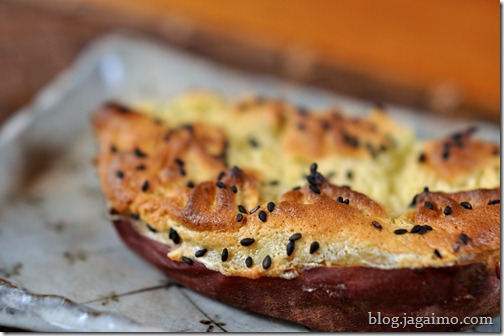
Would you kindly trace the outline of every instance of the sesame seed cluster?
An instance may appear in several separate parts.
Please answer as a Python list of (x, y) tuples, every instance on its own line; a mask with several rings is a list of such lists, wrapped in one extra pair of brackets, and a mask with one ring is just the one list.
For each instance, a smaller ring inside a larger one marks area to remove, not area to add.
[(376, 109), (366, 118), (352, 118), (335, 109), (321, 113), (275, 100), (257, 97), (232, 103), (212, 94), (194, 93), (167, 104), (145, 103), (132, 109), (115, 103), (108, 103), (94, 115), (93, 123), (99, 140), (98, 168), (103, 190), (115, 216), (128, 216), (143, 234), (170, 247), (169, 258), (192, 266), (196, 261), (224, 274), (256, 278), (264, 276), (297, 277), (304, 269), (322, 266), (370, 266), (388, 269), (452, 265), (481, 261), (487, 263), (498, 263), (500, 224), (500, 150), (498, 146), (476, 139), (473, 127), (439, 139), (422, 142), (415, 140), (411, 131), (391, 120), (382, 109)]

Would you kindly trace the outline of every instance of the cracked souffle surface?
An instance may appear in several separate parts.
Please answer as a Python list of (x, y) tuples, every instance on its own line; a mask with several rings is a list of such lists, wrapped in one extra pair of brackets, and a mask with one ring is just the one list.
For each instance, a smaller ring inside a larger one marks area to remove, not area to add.
[(114, 214), (134, 219), (137, 231), (169, 247), (167, 258), (190, 265), (196, 261), (225, 275), (250, 278), (269, 277), (293, 278), (301, 274), (303, 270), (320, 266), (333, 267), (365, 266), (386, 269), (454, 266), (480, 262), (491, 267), (499, 266), (500, 208), (500, 147), (477, 139), (472, 128), (438, 139), (418, 142), (407, 128), (392, 121), (383, 110), (375, 109), (365, 118), (348, 117), (341, 110), (313, 111), (278, 100), (250, 98), (233, 103), (211, 93), (190, 93), (168, 103), (142, 103), (135, 107), (126, 107), (116, 103), (106, 104), (94, 113), (93, 122), (99, 145), (97, 164), (103, 191)]

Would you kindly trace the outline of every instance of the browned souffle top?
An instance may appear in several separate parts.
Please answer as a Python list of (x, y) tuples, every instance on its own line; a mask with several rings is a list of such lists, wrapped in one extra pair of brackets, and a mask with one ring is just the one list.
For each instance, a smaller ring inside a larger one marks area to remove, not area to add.
[(114, 103), (106, 104), (94, 114), (93, 123), (99, 142), (97, 164), (104, 194), (114, 213), (133, 218), (138, 228), (151, 238), (170, 246), (169, 259), (189, 263), (196, 259), (209, 268), (225, 274), (256, 278), (262, 276), (294, 277), (300, 274), (302, 269), (320, 266), (370, 266), (388, 269), (464, 264), (477, 261), (496, 266), (499, 262), (500, 212), (500, 147), (474, 138), (474, 129), (467, 129), (440, 139), (420, 142), (403, 126), (396, 124), (383, 111), (375, 110), (367, 118), (351, 118), (336, 110), (318, 113), (273, 100), (249, 99), (233, 104), (211, 94), (188, 94), (163, 108), (149, 104), (133, 109)]

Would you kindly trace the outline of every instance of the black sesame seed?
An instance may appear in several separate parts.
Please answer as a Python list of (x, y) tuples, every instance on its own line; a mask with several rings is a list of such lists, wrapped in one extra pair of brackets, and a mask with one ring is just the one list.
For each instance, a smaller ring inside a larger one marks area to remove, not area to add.
[(420, 231), (419, 229), (418, 234), (423, 235), (429, 231), (427, 227), (425, 226), (421, 226)]
[(349, 179), (351, 180), (353, 177), (353, 172), (349, 170), (350, 171), (347, 171), (346, 175), (348, 180)]
[(145, 192), (148, 190), (149, 186), (149, 181), (145, 180), (141, 187), (141, 189), (144, 193)]
[(331, 127), (331, 125), (328, 121), (324, 120), (323, 120), (319, 123), (321, 123), (322, 128), (324, 131), (328, 131)]
[(247, 257), (245, 261), (246, 266), (249, 268), (253, 265), (253, 259), (251, 257)]
[(257, 206), (250, 211), (250, 214), (252, 214), (256, 212), (260, 207), (260, 205)]
[(439, 259), (442, 259), (442, 256), (440, 252), (436, 249), (435, 248), (434, 253)]
[(269, 202), (267, 205), (267, 209), (270, 213), (274, 211), (275, 207), (275, 203), (273, 202)]
[(367, 143), (366, 146), (367, 149), (373, 158), (376, 158), (378, 154), (378, 152), (376, 151), (371, 143)]
[(154, 233), (158, 232), (157, 231), (155, 228), (150, 225), (151, 224), (146, 223), (146, 226), (148, 230)]
[(131, 214), (130, 217), (135, 220), (139, 220), (140, 219), (140, 215), (138, 214)]
[(252, 138), (250, 138), (249, 141), (250, 146), (256, 148), (258, 148), (260, 146), (256, 139)]
[(296, 108), (299, 114), (303, 116), (307, 116), (309, 112), (307, 108), (303, 106), (297, 106)]
[(413, 198), (411, 203), (410, 206), (415, 206), (417, 201), (417, 199), (419, 195), (417, 193)]
[(247, 212), (244, 206), (242, 205), (238, 205), (238, 211), (244, 214), (248, 213)]
[(352, 147), (357, 148), (359, 147), (360, 143), (358, 138), (350, 135), (348, 134), (344, 131), (342, 131), (342, 133), (343, 141), (348, 145)]
[(238, 190), (236, 186), (231, 186), (230, 189), (233, 193), (237, 193)]
[(500, 200), (490, 200), (488, 203), (488, 205), (491, 205), (500, 204)]
[(222, 250), (221, 257), (221, 261), (224, 262), (228, 260), (229, 252), (228, 254), (228, 250), (229, 249), (225, 248)]
[(311, 184), (309, 186), (310, 190), (317, 194), (318, 194), (322, 193), (320, 191), (315, 185)]
[(131, 109), (130, 108), (123, 105), (118, 105), (120, 104), (116, 105), (117, 110), (121, 113), (127, 113), (131, 112)]
[(442, 154), (442, 158), (445, 160), (449, 158), (450, 153), (448, 149), (445, 149)]
[(466, 209), (470, 210), (472, 209), (472, 205), (468, 202), (461, 202), (460, 205)]
[(461, 242), (465, 244), (466, 246), (468, 243), (469, 237), (465, 234), (463, 233), (462, 232), (459, 236)]
[(187, 175), (186, 174), (186, 173), (185, 169), (181, 166), (179, 166), (179, 173), (183, 176)]
[(427, 225), (422, 226), (428, 230), (428, 231), (432, 231), (434, 229), (432, 227), (428, 225)]
[(456, 132), (452, 134), (451, 137), (451, 138), (455, 139), (459, 139), (463, 137), (461, 136), (464, 135), (460, 132)]
[(239, 168), (238, 166), (234, 165), (229, 171), (229, 176), (232, 177), (243, 176), (245, 175), (244, 171)]
[(294, 250), (295, 246), (295, 241), (289, 241), (288, 245), (287, 243), (286, 251), (288, 256), (291, 256)]
[(118, 151), (116, 146), (112, 145), (110, 147), (110, 151), (113, 153), (117, 153), (117, 151)]
[(397, 235), (401, 235), (407, 233), (407, 230), (405, 229), (398, 229), (393, 232)]
[(264, 259), (262, 263), (262, 267), (265, 269), (266, 269), (270, 268), (272, 261), (271, 262), (271, 258), (268, 254)]
[(170, 228), (169, 235), (169, 239), (171, 239), (175, 244), (179, 244), (180, 242), (180, 237), (177, 232), (177, 231), (172, 228)]
[(279, 184), (279, 181), (277, 180), (273, 180), (269, 182), (270, 187), (271, 186), (275, 186)]
[(241, 240), (240, 243), (243, 246), (248, 246), (252, 245), (255, 241), (255, 239), (251, 238), (245, 238)]
[(135, 169), (139, 171), (145, 170), (146, 168), (146, 166), (142, 164), (141, 164), (137, 166), (136, 167)]
[(309, 249), (310, 254), (312, 254), (316, 252), (319, 248), (320, 247), (319, 243), (315, 241), (316, 242), (312, 242), (310, 246), (310, 251)]
[(134, 151), (134, 153), (137, 157), (142, 158), (146, 157), (147, 155), (138, 148), (135, 148)]
[(371, 223), (373, 226), (374, 227), (379, 230), (381, 231), (382, 229), (382, 225), (376, 221), (372, 221)]
[(239, 212), (236, 216), (236, 218), (237, 222), (241, 222), (243, 219), (243, 215), (240, 213)]
[(189, 124), (184, 124), (186, 125), (182, 125), (181, 128), (182, 129), (184, 129), (191, 133), (195, 132), (194, 131), (194, 129), (193, 125)]
[(423, 226), (417, 225), (416, 225), (411, 229), (410, 233), (414, 234), (415, 233), (419, 233), (422, 227)]
[(258, 213), (258, 215), (259, 219), (263, 222), (266, 222), (267, 216), (266, 212), (262, 210)]
[(226, 184), (225, 184), (222, 182), (218, 181), (217, 183), (216, 181), (216, 186), (219, 188), (224, 189), (222, 188), (226, 188)]
[(302, 234), (300, 233), (296, 233), (294, 234), (289, 237), (289, 241), (296, 241), (302, 238)]
[(118, 170), (116, 173), (116, 175), (119, 179), (123, 179), (124, 177), (124, 173), (122, 171)]
[(190, 188), (194, 188), (195, 186), (195, 184), (191, 181), (190, 181), (185, 185)]
[(207, 252), (207, 249), (202, 249), (195, 252), (195, 257), (199, 258), (200, 257), (204, 256)]
[(452, 210), (450, 206), (446, 206), (443, 212), (445, 215), (450, 215), (452, 212)]
[(344, 204), (349, 205), (350, 201), (349, 199), (345, 199), (343, 202)]
[(337, 196), (337, 201), (341, 203), (344, 203), (344, 201), (343, 197), (339, 196), (338, 198)]
[(221, 172), (220, 172), (217, 178), (217, 180), (221, 181), (220, 180), (227, 174), (223, 171)]
[(426, 161), (426, 157), (425, 153), (422, 152), (418, 157), (418, 162), (421, 163), (425, 162)]
[(185, 162), (184, 164), (184, 161), (179, 158), (175, 158), (174, 160), (176, 164), (180, 166), (184, 166)]
[(114, 102), (109, 102), (104, 105), (104, 106), (111, 109), (116, 109), (118, 112), (123, 113), (128, 113), (132, 111), (127, 107), (118, 103)]
[(183, 256), (182, 255), (182, 260), (185, 264), (190, 265), (194, 264), (193, 263), (193, 260), (190, 258)]
[(429, 191), (429, 189), (426, 185), (423, 190), (423, 193), (428, 193)]
[(301, 188), (300, 186), (297, 186), (292, 189), (293, 191), (298, 190), (302, 189)]
[(360, 142), (358, 138), (357, 137), (353, 137), (351, 145), (352, 147), (357, 148), (360, 146)]
[(318, 168), (318, 167), (317, 163), (312, 163), (310, 167), (310, 171), (312, 174), (316, 173), (316, 172)]
[(428, 201), (427, 201), (424, 203), (425, 207), (426, 207), (432, 210), (434, 209), (434, 207), (432, 203)]
[(324, 179), (323, 175), (317, 172), (311, 172), (311, 174), (307, 176), (306, 177), (307, 181), (311, 184), (315, 186), (322, 183), (324, 180)]

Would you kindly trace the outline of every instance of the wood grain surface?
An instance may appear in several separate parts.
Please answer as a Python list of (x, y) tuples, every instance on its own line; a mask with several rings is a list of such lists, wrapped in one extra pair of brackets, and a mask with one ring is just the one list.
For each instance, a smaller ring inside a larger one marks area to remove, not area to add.
[(89, 40), (110, 29), (127, 28), (141, 31), (186, 49), (246, 70), (273, 74), (295, 81), (316, 85), (367, 99), (399, 103), (443, 113), (498, 121), (500, 117), (500, 34), (499, 2), (487, 0), (446, 0), (442, 1), (362, 0), (278, 0), (272, 1), (220, 0), (212, 1), (190, 0), (45, 0), (0, 0), (0, 67), (3, 73), (0, 89), (0, 120), (9, 112), (25, 104), (41, 86), (70, 63)]

